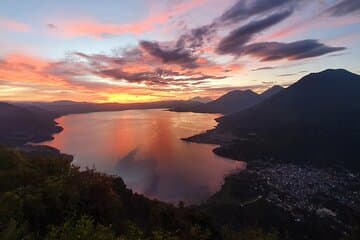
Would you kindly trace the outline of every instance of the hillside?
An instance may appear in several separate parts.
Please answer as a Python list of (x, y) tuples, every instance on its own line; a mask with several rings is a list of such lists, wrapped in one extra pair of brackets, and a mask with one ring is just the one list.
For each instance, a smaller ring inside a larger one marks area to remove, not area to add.
[(30, 141), (38, 141), (45, 140), (51, 138), (51, 135), (57, 132), (61, 131), (61, 127), (57, 126), (53, 119), (53, 115), (49, 114), (45, 111), (38, 108), (27, 109), (6, 103), (0, 103), (0, 143), (8, 145), (18, 145), (23, 144)]
[(228, 93), (215, 100), (195, 109), (199, 112), (212, 113), (221, 113), (226, 114), (240, 111), (254, 105), (259, 102), (260, 99), (258, 95), (250, 90), (243, 91), (239, 90), (235, 90)]
[[(256, 156), (265, 155), (294, 161), (319, 163), (325, 165), (330, 163), (350, 166), (360, 169), (360, 164), (358, 160), (360, 155), (355, 148), (360, 140), (360, 76), (344, 70), (338, 70), (328, 70), (318, 73), (309, 74), (273, 97), (247, 110), (219, 119), (220, 123), (217, 129), (218, 132), (230, 132), (235, 135), (242, 138), (251, 136), (249, 140), (241, 143), (234, 143), (236, 146), (216, 150), (222, 153), (239, 157), (253, 149)], [(247, 151), (241, 148), (246, 145)]]
[(126, 240), (145, 239), (204, 239), (200, 236), (205, 236), (209, 239), (217, 239), (215, 230), (207, 216), (196, 210), (182, 207), (178, 208), (171, 205), (154, 200), (150, 200), (127, 189), (121, 178), (108, 176), (91, 170), (81, 171), (71, 164), (71, 157), (61, 154), (49, 156), (30, 154), (0, 147), (0, 239), (76, 239), (109, 240), (122, 239)]

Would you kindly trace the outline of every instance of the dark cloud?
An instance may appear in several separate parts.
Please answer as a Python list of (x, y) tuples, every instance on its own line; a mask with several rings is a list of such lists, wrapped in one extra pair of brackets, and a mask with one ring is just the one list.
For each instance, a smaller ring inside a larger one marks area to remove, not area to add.
[[(144, 83), (148, 85), (184, 85), (184, 86), (188, 84), (195, 85), (203, 83), (203, 80), (210, 79), (222, 79), (226, 77), (224, 76), (198, 75), (185, 75), (178, 72), (168, 70), (158, 69), (154, 71), (142, 72), (126, 72), (117, 67), (113, 69), (106, 69), (94, 72), (93, 73), (99, 76), (104, 77), (111, 78), (115, 80), (124, 80), (131, 83)], [(179, 76), (182, 78), (175, 78)]]
[(359, 13), (360, 11), (360, 1), (358, 0), (344, 0), (336, 4), (330, 8), (328, 10), (329, 13), (334, 16), (341, 16), (349, 14), (352, 14), (356, 12)]
[(324, 44), (320, 43), (316, 40), (303, 40), (289, 43), (271, 42), (263, 42), (251, 44), (243, 47), (240, 51), (236, 50), (235, 54), (242, 55), (251, 55), (260, 58), (261, 61), (269, 61), (283, 59), (295, 60), (308, 58), (320, 56), (331, 52), (340, 51), (346, 49), (343, 47), (331, 47)]
[(274, 9), (283, 8), (292, 8), (297, 1), (293, 0), (239, 0), (230, 8), (221, 15), (217, 22), (225, 23), (235, 23), (248, 18), (255, 15), (264, 13)]
[(280, 22), (286, 18), (291, 15), (292, 11), (283, 11), (285, 12), (276, 13), (269, 16), (260, 20), (254, 21), (247, 24), (236, 29), (229, 33), (229, 35), (222, 39), (219, 44), (217, 48), (217, 52), (221, 54), (229, 54), (238, 55), (238, 53), (242, 51), (243, 46), (247, 43), (252, 39), (254, 35)]
[(197, 58), (193, 56), (190, 51), (189, 51), (182, 47), (178, 47), (169, 49), (162, 48), (158, 42), (152, 41), (154, 42), (146, 41), (140, 41), (140, 46), (149, 54), (154, 57), (159, 59), (164, 63), (173, 64), (177, 64), (187, 68), (194, 68), (197, 66), (195, 62)]
[(259, 68), (253, 69), (250, 71), (255, 71), (270, 70), (275, 69), (275, 67), (261, 67)]
[[(218, 31), (221, 30), (228, 25), (237, 23), (243, 20), (246, 20), (256, 15), (260, 15), (264, 16), (271, 15), (267, 21), (276, 21), (275, 17), (284, 17), (283, 14), (290, 15), (292, 12), (296, 3), (303, 1), (303, 0), (253, 0), (238, 0), (235, 4), (226, 11), (219, 17), (215, 19), (209, 24), (200, 26), (187, 31), (178, 38), (175, 42), (176, 50), (181, 50), (181, 52), (190, 52), (193, 54), (200, 50), (201, 53), (201, 48), (207, 43), (211, 41)], [(267, 24), (261, 20), (258, 22), (254, 22), (247, 25), (249, 27), (256, 27), (257, 24)], [(251, 36), (248, 35), (243, 38), (249, 37)], [(260, 32), (261, 28), (257, 31)], [(281, 13), (274, 13), (279, 12)]]
[(194, 28), (180, 36), (175, 45), (179, 48), (187, 48), (192, 50), (193, 51), (201, 47), (208, 41), (210, 41), (213, 36), (216, 32), (216, 29), (214, 24), (210, 24), (208, 25), (204, 25), (200, 27)]
[(54, 24), (50, 23), (46, 25), (49, 29), (55, 29), (58, 27)]
[(292, 73), (280, 74), (276, 76), (281, 77), (295, 76), (301, 74), (307, 73), (309, 71), (300, 71), (296, 73)]
[(287, 74), (282, 74), (276, 75), (280, 77), (285, 77), (298, 75), (298, 73), (291, 73)]

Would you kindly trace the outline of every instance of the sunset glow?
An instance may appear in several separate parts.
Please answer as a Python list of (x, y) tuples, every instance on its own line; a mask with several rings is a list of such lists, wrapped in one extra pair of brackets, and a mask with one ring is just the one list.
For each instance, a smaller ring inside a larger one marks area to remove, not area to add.
[(13, 1), (5, 0), (0, 2), (0, 101), (42, 101), (67, 100), (97, 102), (145, 102), (175, 99), (187, 99), (197, 96), (215, 98), (232, 89), (250, 89), (259, 92), (275, 84), (287, 86), (308, 73), (330, 68), (344, 68), (360, 74), (358, 57), (360, 52), (360, 21), (358, 4), (348, 0), (300, 1), (276, 1), (272, 4), (263, 4), (267, 1), (235, 0), (181, 0), (177, 1), (159, 0), (114, 1), (89, 1), (85, 4), (80, 1)]

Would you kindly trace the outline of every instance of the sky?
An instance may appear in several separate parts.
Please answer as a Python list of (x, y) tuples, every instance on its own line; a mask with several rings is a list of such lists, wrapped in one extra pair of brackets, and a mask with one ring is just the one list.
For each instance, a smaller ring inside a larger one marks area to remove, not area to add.
[(47, 0), (0, 0), (0, 101), (50, 101), (65, 100), (99, 102), (120, 102), (124, 103), (158, 101), (174, 99), (189, 99), (197, 96), (215, 98), (231, 90), (251, 89), (259, 93), (274, 85), (288, 86), (311, 72), (317, 72), (330, 68), (344, 68), (360, 75), (360, 0), (354, 0), (135, 0), (129, 1), (117, 0)]

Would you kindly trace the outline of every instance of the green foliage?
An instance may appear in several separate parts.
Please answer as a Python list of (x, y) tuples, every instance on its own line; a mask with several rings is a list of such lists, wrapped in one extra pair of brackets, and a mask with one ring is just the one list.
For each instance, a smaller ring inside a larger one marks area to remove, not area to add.
[(19, 225), (15, 220), (11, 219), (8, 224), (6, 224), (2, 231), (0, 233), (0, 239), (7, 240), (13, 240), (28, 239), (25, 235), (26, 229), (25, 225)]
[(126, 228), (126, 233), (123, 237), (122, 239), (131, 240), (144, 240), (145, 238), (143, 231), (135, 224), (131, 222), (128, 222)]
[(80, 171), (79, 168), (73, 166), (70, 159), (64, 155), (42, 156), (41, 154), (31, 155), (0, 147), (0, 231), (5, 237), (0, 239), (44, 239), (71, 239), (76, 236), (76, 239), (105, 239), (148, 240), (207, 239), (216, 232), (208, 216), (199, 213), (193, 209), (189, 209), (182, 206), (178, 208), (171, 205), (147, 199), (140, 195), (132, 193), (125, 185), (121, 178), (104, 175), (93, 170)]
[(199, 225), (195, 224), (191, 229), (190, 231), (190, 235), (192, 239), (202, 240), (206, 240), (211, 239), (211, 232), (207, 229), (201, 229), (203, 228)]
[(257, 228), (253, 228), (245, 229), (247, 230), (241, 232), (237, 232), (233, 231), (226, 227), (222, 227), (222, 236), (223, 240), (277, 240), (279, 239), (277, 233), (266, 233), (262, 231), (264, 230)]
[(156, 230), (151, 234), (153, 234), (153, 238), (151, 239), (156, 240), (179, 240), (179, 238), (178, 237), (173, 235), (172, 233), (164, 231), (165, 230)]
[(220, 231), (209, 216), (198, 208), (184, 206), (181, 201), (177, 207), (157, 201), (147, 199), (140, 195), (132, 193), (125, 185), (121, 178), (104, 175), (93, 170), (80, 171), (79, 168), (73, 166), (70, 159), (62, 155), (46, 156), (25, 154), (20, 152), (0, 147), (0, 239), (11, 240), (38, 240), (42, 239), (51, 240), (55, 239), (66, 240), (78, 239), (101, 240), (206, 240), (214, 239), (225, 240), (278, 240), (277, 234), (266, 233), (259, 229), (252, 229), (239, 233), (224, 229)]
[(350, 234), (346, 237), (342, 238), (342, 240), (356, 240), (360, 239), (360, 226), (357, 226), (353, 227), (353, 228)]
[(50, 231), (45, 238), (45, 240), (67, 240), (71, 239), (84, 240), (113, 240), (120, 239), (115, 236), (115, 233), (111, 230), (111, 226), (104, 226), (100, 224), (95, 224), (92, 218), (84, 216), (77, 220), (78, 221), (73, 220), (69, 220), (65, 222), (62, 226), (56, 227), (52, 227)]

